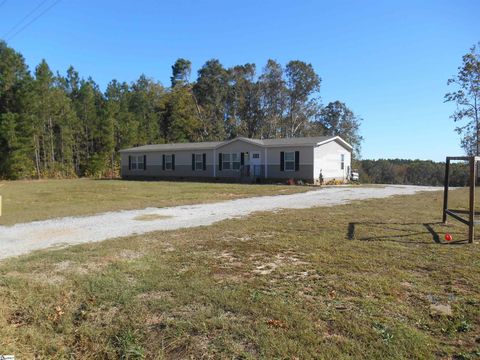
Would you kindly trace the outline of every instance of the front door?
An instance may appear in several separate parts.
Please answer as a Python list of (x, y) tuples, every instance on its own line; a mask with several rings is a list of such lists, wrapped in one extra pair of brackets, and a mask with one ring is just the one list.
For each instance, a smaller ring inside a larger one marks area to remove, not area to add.
[(254, 176), (261, 176), (261, 159), (260, 152), (251, 152), (250, 161), (250, 165), (252, 170), (251, 174)]

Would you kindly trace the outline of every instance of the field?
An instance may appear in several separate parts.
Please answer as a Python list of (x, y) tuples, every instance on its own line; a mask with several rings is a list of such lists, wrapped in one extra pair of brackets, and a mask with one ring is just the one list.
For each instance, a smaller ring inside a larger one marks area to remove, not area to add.
[[(282, 358), (297, 359), (320, 358), (382, 359), (407, 358), (475, 359), (480, 357), (480, 256), (478, 244), (442, 244), (443, 234), (448, 230), (457, 241), (466, 239), (466, 227), (453, 221), (446, 227), (440, 224), (442, 192), (358, 202), (350, 205), (256, 214), (246, 218), (224, 221), (211, 226), (166, 232), (161, 232), (42, 252), (0, 262), (0, 348), (3, 353), (14, 354), (19, 358), (124, 358), (128, 359), (231, 358)], [(452, 207), (460, 207), (466, 200), (466, 191), (458, 190), (451, 193)]]
[(308, 187), (273, 185), (258, 185), (182, 182), (171, 182), (165, 181), (159, 182), (77, 179), (79, 180), (50, 180), (28, 181), (0, 181), (0, 193), (3, 199), (3, 212), (0, 218), (0, 225), (9, 225), (21, 222), (25, 222), (65, 216), (84, 216), (109, 211), (136, 209), (148, 207), (160, 207), (221, 201), (253, 196), (265, 195), (284, 194), (307, 191)]

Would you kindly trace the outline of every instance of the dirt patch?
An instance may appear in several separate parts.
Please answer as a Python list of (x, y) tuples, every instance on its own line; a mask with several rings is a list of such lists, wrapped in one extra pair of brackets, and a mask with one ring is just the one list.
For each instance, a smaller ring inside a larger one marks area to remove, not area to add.
[(54, 264), (53, 272), (58, 275), (59, 274), (66, 274), (66, 273), (83, 275), (93, 271), (97, 271), (105, 266), (107, 264), (93, 263), (82, 263), (82, 264), (69, 260), (65, 260)]
[(65, 277), (55, 274), (50, 274), (38, 273), (40, 274), (35, 274), (35, 279), (40, 282), (45, 284), (54, 285), (58, 285), (62, 284), (65, 280)]
[(322, 276), (318, 274), (316, 270), (305, 270), (303, 271), (294, 271), (284, 276), (285, 279), (296, 281), (307, 281), (305, 280), (312, 281), (316, 281), (322, 278)]
[(218, 270), (213, 273), (213, 279), (218, 283), (238, 283), (246, 281), (251, 277), (249, 273), (239, 273), (241, 274), (234, 273), (234, 274), (219, 270)]
[(212, 307), (203, 304), (197, 303), (194, 303), (182, 306), (181, 306), (176, 309), (172, 311), (171, 316), (172, 314), (173, 319), (184, 318), (188, 318), (193, 316), (197, 314), (211, 314), (212, 310)]
[(97, 324), (101, 326), (111, 326), (112, 323), (115, 317), (118, 315), (119, 309), (118, 307), (110, 307), (102, 306), (97, 310), (89, 313), (87, 316)]
[(172, 300), (172, 296), (171, 292), (167, 291), (154, 291), (152, 292), (143, 293), (138, 295), (137, 294), (137, 299), (145, 301), (164, 300)]
[(259, 254), (254, 254), (252, 255), (255, 259), (254, 263), (256, 267), (251, 271), (255, 274), (260, 275), (266, 275), (270, 274), (280, 267), (290, 265), (307, 265), (310, 263), (300, 260), (298, 255), (288, 251), (285, 253), (281, 253), (274, 256), (263, 256), (263, 258), (270, 260), (267, 262), (262, 261), (263, 259), (258, 259)]
[(234, 262), (238, 261), (238, 258), (233, 254), (227, 251), (223, 251), (218, 257), (229, 262)]
[(123, 250), (118, 254), (118, 258), (124, 260), (135, 260), (141, 258), (145, 255), (144, 253), (132, 250)]
[(145, 320), (145, 323), (147, 326), (161, 329), (165, 327), (166, 327), (165, 320), (164, 316), (157, 314), (151, 314), (153, 315), (149, 315)]
[(329, 341), (332, 341), (340, 343), (345, 343), (349, 341), (349, 339), (342, 335), (338, 334), (330, 333), (327, 332), (323, 334), (323, 337)]
[(27, 281), (34, 281), (38, 283), (52, 285), (59, 285), (65, 281), (65, 277), (62, 276), (55, 273), (51, 273), (49, 274), (38, 272), (31, 274), (23, 273), (15, 271), (7, 272), (6, 276), (9, 276), (21, 279)]
[(72, 261), (66, 260), (55, 264), (54, 267), (54, 271), (57, 272), (64, 272), (69, 270), (75, 265)]
[(170, 218), (172, 218), (172, 216), (163, 215), (155, 214), (146, 214), (142, 215), (139, 215), (133, 218), (133, 220), (140, 221), (152, 221), (165, 219)]
[(277, 269), (279, 265), (278, 263), (272, 262), (273, 263), (269, 263), (256, 266), (256, 267), (252, 272), (256, 274), (263, 275), (267, 275), (271, 273)]

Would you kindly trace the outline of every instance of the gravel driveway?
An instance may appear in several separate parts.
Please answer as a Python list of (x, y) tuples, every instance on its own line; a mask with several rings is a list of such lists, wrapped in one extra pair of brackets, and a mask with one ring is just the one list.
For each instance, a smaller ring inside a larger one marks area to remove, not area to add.
[(337, 187), (327, 188), (296, 194), (258, 197), (239, 199), (216, 203), (160, 208), (148, 208), (141, 210), (134, 210), (104, 213), (85, 217), (69, 217), (18, 224), (11, 226), (0, 226), (0, 259), (27, 253), (34, 250), (43, 249), (51, 247), (101, 241), (112, 238), (163, 230), (169, 230), (206, 225), (226, 219), (245, 216), (258, 211), (270, 211), (285, 208), (295, 209), (344, 204), (357, 200), (388, 197), (395, 195), (409, 195), (424, 191), (437, 191), (442, 189), (437, 187), (399, 186), (388, 185), (383, 187)]

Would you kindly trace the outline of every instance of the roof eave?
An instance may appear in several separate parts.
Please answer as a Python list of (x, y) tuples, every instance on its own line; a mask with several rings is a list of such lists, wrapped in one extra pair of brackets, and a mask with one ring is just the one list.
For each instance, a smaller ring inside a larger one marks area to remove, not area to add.
[(339, 136), (335, 136), (335, 137), (330, 138), (320, 142), (316, 144), (316, 146), (320, 146), (329, 142), (333, 141), (337, 141), (343, 145), (345, 147), (351, 151), (353, 151), (353, 147)]
[(195, 150), (193, 151), (202, 150), (210, 150), (215, 149), (214, 145), (209, 147), (189, 148), (181, 148), (167, 149), (169, 148), (161, 149), (149, 149), (133, 148), (119, 150), (119, 153), (132, 152), (155, 152), (176, 151), (182, 151)]
[(312, 147), (316, 146), (316, 143), (306, 143), (304, 144), (278, 144), (262, 145), (262, 146), (270, 148), (281, 147)]
[(215, 149), (217, 149), (237, 141), (242, 141), (252, 145), (255, 145), (260, 147), (265, 146), (265, 145), (258, 143), (250, 139), (241, 137), (237, 137), (237, 138), (232, 139), (221, 143), (212, 148)]

